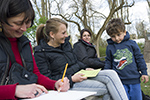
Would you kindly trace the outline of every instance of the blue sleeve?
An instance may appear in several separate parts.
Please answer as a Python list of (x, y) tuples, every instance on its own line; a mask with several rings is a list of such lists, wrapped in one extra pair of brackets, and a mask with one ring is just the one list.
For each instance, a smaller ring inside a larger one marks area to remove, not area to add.
[(111, 52), (111, 50), (109, 48), (111, 47), (107, 46), (106, 51), (106, 59), (105, 57), (106, 61), (105, 59), (105, 65), (104, 69), (112, 69), (112, 61), (113, 59), (111, 55), (112, 55)]
[(140, 70), (142, 75), (147, 75), (147, 66), (143, 57), (143, 53), (142, 55), (140, 49), (138, 45), (134, 40), (133, 44), (132, 48), (133, 46), (133, 55), (135, 58), (135, 59), (139, 72)]

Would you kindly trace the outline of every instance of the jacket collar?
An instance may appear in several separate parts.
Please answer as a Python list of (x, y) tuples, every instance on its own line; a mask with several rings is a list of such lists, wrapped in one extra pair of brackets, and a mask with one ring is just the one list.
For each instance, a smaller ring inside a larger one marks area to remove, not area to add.
[(91, 43), (89, 43), (83, 40), (84, 39), (81, 39), (77, 40), (85, 45), (93, 47), (95, 46)]
[(54, 51), (63, 52), (61, 51), (65, 49), (66, 50), (67, 49), (66, 45), (67, 47), (69, 42), (70, 45), (69, 39), (70, 41), (70, 36), (69, 36), (65, 39), (65, 43), (63, 45), (62, 43), (60, 47), (59, 47), (54, 48), (54, 47), (48, 45), (44, 39), (41, 39), (39, 45), (34, 48), (35, 51), (44, 51), (42, 50), (50, 51)]

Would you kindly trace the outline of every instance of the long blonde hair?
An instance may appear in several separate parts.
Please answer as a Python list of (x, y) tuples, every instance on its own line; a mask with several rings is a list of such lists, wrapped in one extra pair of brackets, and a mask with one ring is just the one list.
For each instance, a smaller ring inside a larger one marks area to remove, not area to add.
[(38, 26), (40, 27), (38, 27), (36, 33), (36, 37), (37, 45), (39, 45), (41, 39), (44, 39), (47, 43), (49, 41), (51, 37), (50, 37), (49, 33), (51, 32), (56, 33), (59, 31), (59, 27), (61, 24), (65, 24), (67, 29), (68, 25), (64, 20), (57, 18), (52, 18), (48, 20), (47, 19), (46, 24), (42, 24)]

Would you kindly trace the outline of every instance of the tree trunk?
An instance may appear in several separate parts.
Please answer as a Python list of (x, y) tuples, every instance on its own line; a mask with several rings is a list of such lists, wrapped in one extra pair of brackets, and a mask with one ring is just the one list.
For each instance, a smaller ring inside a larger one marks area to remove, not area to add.
[(144, 49), (144, 58), (146, 63), (150, 63), (150, 47), (149, 43), (150, 45), (150, 40), (146, 40), (145, 42)]

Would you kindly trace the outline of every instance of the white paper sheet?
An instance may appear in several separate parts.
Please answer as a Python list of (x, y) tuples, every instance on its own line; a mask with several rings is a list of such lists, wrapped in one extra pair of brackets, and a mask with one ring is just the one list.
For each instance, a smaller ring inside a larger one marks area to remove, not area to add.
[(54, 90), (48, 92), (50, 93), (47, 94), (42, 94), (41, 96), (31, 99), (21, 99), (24, 100), (79, 100), (86, 97), (96, 94), (96, 92), (92, 92), (82, 91), (78, 91), (70, 90), (66, 92), (62, 92), (58, 93), (57, 91), (52, 91)]

